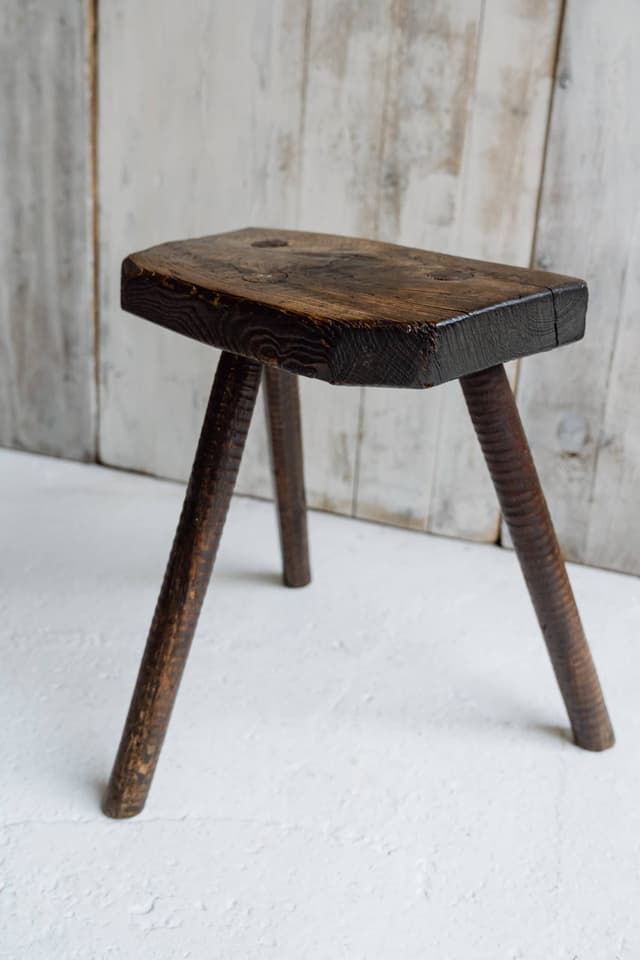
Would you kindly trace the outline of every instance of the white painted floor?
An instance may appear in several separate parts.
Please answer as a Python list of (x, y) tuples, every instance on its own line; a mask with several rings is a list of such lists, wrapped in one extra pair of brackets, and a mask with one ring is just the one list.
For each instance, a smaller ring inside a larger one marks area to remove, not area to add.
[(0, 591), (2, 772), (1, 777), (0, 957), (12, 960), (89, 960), (93, 958), (229, 960), (632, 960), (640, 958), (640, 580), (581, 567), (570, 570), (617, 728), (618, 745), (607, 754), (585, 754), (567, 741), (565, 716), (513, 553), (313, 513), (310, 518), (314, 583), (298, 592), (280, 587), (278, 545), (272, 505), (241, 499), (234, 500), (214, 579), (147, 809), (137, 820), (111, 822), (100, 813), (101, 795), (115, 750), (183, 493), (177, 484), (2, 450), (0, 457), (0, 502), (3, 554)]

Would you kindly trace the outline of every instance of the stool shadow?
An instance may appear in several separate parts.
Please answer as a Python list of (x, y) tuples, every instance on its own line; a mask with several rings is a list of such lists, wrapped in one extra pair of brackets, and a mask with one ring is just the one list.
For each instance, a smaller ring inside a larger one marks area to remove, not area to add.
[(246, 567), (225, 567), (224, 562), (222, 562), (219, 567), (213, 569), (212, 584), (216, 581), (232, 581), (245, 583), (249, 582), (271, 587), (276, 586), (283, 587), (282, 574), (273, 570), (252, 570)]
[(531, 731), (540, 733), (548, 737), (557, 739), (573, 745), (574, 741), (569, 727), (564, 727), (554, 724), (536, 721), (527, 723), (523, 725)]
[(92, 794), (95, 798), (97, 806), (100, 812), (104, 813), (104, 806), (106, 799), (108, 784), (108, 780), (103, 777), (97, 777), (92, 779), (88, 785)]

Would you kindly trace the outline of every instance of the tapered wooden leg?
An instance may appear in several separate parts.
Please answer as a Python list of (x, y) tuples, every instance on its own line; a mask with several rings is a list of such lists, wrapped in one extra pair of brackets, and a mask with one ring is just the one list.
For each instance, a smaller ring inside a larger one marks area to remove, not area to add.
[(271, 453), (279, 520), (279, 525), (283, 562), (283, 582), (290, 587), (301, 587), (307, 585), (311, 579), (309, 556), (303, 464), (301, 419), (297, 377), (277, 368), (265, 367), (264, 371), (267, 406), (267, 418), (271, 441)]
[(614, 736), (600, 686), (547, 507), (509, 383), (503, 367), (498, 366), (460, 379), (465, 399), (502, 507), (569, 715), (576, 743), (587, 750), (603, 750), (613, 745)]
[(219, 362), (179, 522), (120, 745), (111, 777), (104, 808), (107, 815), (117, 818), (134, 816), (144, 807), (211, 574), (235, 482), (260, 380), (261, 366), (254, 361), (224, 353)]

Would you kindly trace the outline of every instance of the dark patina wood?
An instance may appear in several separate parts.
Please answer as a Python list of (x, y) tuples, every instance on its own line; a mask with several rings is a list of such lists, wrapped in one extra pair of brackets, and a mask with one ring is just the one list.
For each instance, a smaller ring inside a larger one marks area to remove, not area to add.
[(290, 587), (301, 587), (307, 585), (311, 580), (308, 542), (300, 408), (297, 377), (275, 368), (266, 367), (264, 373), (267, 407), (267, 419), (271, 442), (272, 466), (278, 511), (280, 539), (283, 559), (283, 582)]
[(237, 473), (260, 381), (261, 367), (254, 361), (224, 353), (220, 358), (183, 507), (122, 738), (109, 785), (104, 809), (109, 816), (117, 818), (134, 816), (142, 810), (149, 790), (214, 563)]
[(614, 744), (614, 734), (550, 516), (511, 390), (503, 367), (498, 366), (463, 378), (461, 383), (467, 405), (501, 504), (568, 712), (576, 743), (587, 750), (604, 750)]
[(225, 234), (164, 244), (129, 256), (122, 264), (122, 305), (126, 310), (202, 342), (296, 373), (340, 384), (425, 388), (527, 354), (541, 352), (582, 337), (588, 292), (583, 281), (554, 274), (455, 257), (371, 241), (292, 231), (248, 229)]

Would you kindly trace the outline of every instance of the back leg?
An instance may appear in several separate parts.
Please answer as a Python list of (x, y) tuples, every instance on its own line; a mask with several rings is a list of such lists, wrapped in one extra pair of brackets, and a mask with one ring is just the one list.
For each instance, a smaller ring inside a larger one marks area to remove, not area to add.
[(268, 428), (270, 435), (271, 458), (278, 512), (280, 537), (283, 561), (283, 583), (290, 587), (301, 587), (307, 585), (311, 580), (308, 542), (300, 408), (297, 376), (276, 368), (265, 366), (264, 371)]

